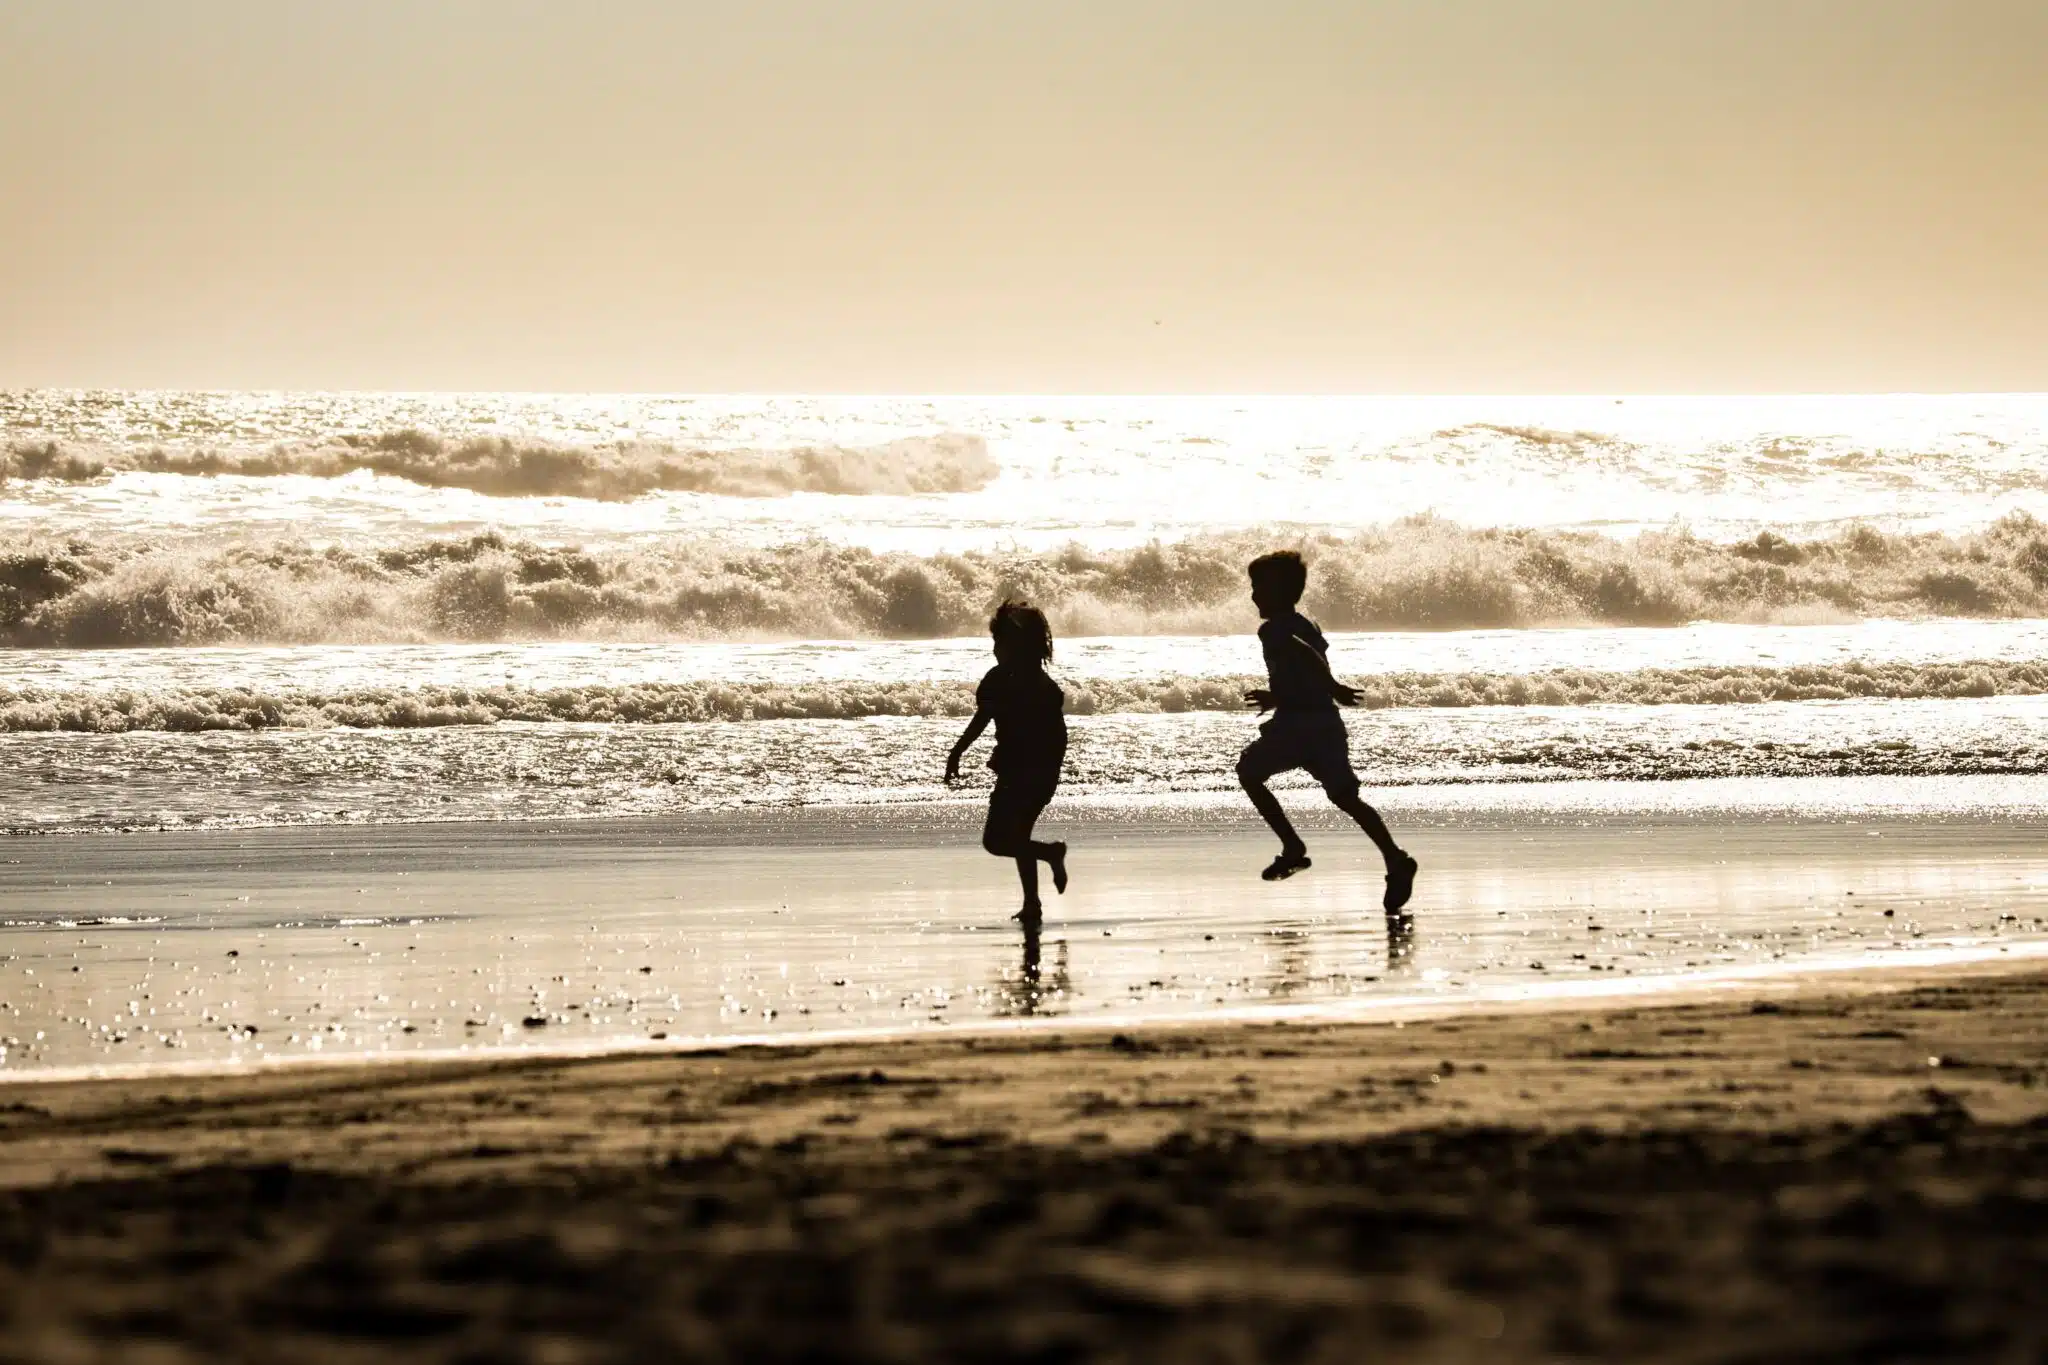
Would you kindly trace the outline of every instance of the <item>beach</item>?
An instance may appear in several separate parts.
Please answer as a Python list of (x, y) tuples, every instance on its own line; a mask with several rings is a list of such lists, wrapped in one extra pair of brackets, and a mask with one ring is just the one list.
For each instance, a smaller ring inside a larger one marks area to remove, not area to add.
[[(2048, 403), (2039, 394), (1812, 398), (895, 398), (47, 391), (0, 396), (0, 1361), (1343, 1360), (2031, 1359), (2040, 1352), (2042, 1015), (2048, 1012)], [(1234, 777), (1263, 665), (1244, 564), (1284, 546), (1309, 562), (1304, 611), (1325, 630), (1365, 793), (1422, 867), (1410, 921), (1382, 914), (1382, 859), (1302, 773), (1275, 782), (1315, 861), (1281, 884), (1258, 878), (1276, 849)], [(1069, 842), (1073, 885), (1027, 927), (1011, 867), (981, 852), (986, 747), (942, 778), (989, 658), (989, 611), (1020, 595), (1046, 610), (1071, 743), (1039, 837)]]
[(1216, 1365), (1589, 1360), (1666, 1365), (2048, 1360), (2048, 256), (2042, 252), (2048, 4), (844, 4), (104, 4), (0, 4), (0, 781), (0, 1365), (634, 1365), (662, 1361)]
[(1362, 1022), (1239, 1022), (940, 1036), (627, 1056), (329, 1066), (8, 1086), (0, 1142), (7, 1358), (18, 1360), (498, 1360), (1351, 1359), (1381, 1349), (1424, 1360), (2028, 1359), (2040, 1348), (2038, 1235), (2048, 1163), (2048, 972), (1984, 965), (1792, 976), (1703, 990), (1668, 1004), (1535, 1005)]

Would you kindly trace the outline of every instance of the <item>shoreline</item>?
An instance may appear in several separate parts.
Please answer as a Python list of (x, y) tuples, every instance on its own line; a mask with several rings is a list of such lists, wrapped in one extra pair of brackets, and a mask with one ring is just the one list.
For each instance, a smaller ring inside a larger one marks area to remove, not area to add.
[[(1024, 1112), (1047, 1099), (1034, 1085), (1070, 1090), (1082, 1081), (1056, 1066), (1011, 1096), (1014, 1077), (985, 1070), (983, 1058), (1027, 1064), (1075, 1054), (1174, 1059), (1198, 1072), (1221, 1051), (1269, 1053), (1261, 1039), (1315, 1040), (1317, 1052), (1344, 1065), (1370, 1065), (1413, 1054), (1430, 1039), (1449, 1049), (1493, 1049), (1527, 1062), (1545, 1058), (1544, 1042), (1591, 1032), (1636, 1032), (1677, 1019), (1708, 1025), (1739, 1051), (1723, 1054), (1682, 1048), (1673, 1059), (1720, 1062), (1818, 1048), (1829, 1039), (1795, 1021), (1895, 1012), (1918, 994), (2014, 1001), (2028, 1018), (2048, 1022), (2048, 971), (2037, 960), (1980, 961), (1830, 973), (1786, 973), (1790, 981), (1728, 980), (1675, 998), (1531, 999), (1457, 1011), (1421, 1009), (1379, 1017), (1281, 1016), (1070, 1023), (1052, 1020), (1044, 1027), (723, 1042), (682, 1048), (434, 1057), (317, 1059), (212, 1072), (16, 1078), (0, 1120), (1, 1186), (21, 1184), (23, 1152), (39, 1147), (40, 1120), (55, 1118), (53, 1137), (87, 1116), (97, 1130), (118, 1114), (134, 1121), (130, 1134), (155, 1128), (170, 1146), (198, 1138), (193, 1156), (221, 1156), (193, 1115), (217, 1107), (226, 1132), (238, 1132), (244, 1110), (305, 1097), (384, 1099), (484, 1082), (543, 1094), (555, 1088), (588, 1101), (682, 1078), (724, 1089), (756, 1078), (835, 1067), (967, 1066), (971, 1074), (950, 1083), (997, 1092), (983, 1097)], [(1948, 1064), (1944, 1084), (1967, 1069), (2011, 1071), (2019, 1090), (1999, 1096), (2001, 1105), (2048, 1116), (2048, 1031), (1998, 1033), (1996, 1011), (1943, 1009), (1904, 1069), (1880, 1072), (1925, 1081), (1922, 1067), (1968, 1042), (1977, 1060)], [(356, 1152), (359, 1143), (328, 1144), (317, 1110), (306, 1110), (296, 1134), (316, 1153)], [(1659, 1086), (1647, 1083), (1643, 1095), (1613, 1111), (1631, 1121), (1663, 1102)], [(1986, 1047), (2039, 1060), (2039, 1077), (1990, 1061)], [(1490, 1095), (1466, 1121), (1500, 1122), (1499, 1095)], [(1657, 1061), (1655, 1055), (1609, 1048), (1594, 1060)], [(441, 1137), (427, 1125), (407, 1135), (432, 1145)], [(1549, 1110), (1536, 1120), (1546, 1128), (1569, 1120)], [(1655, 1071), (1646, 1081), (1684, 1079)], [(1616, 1101), (1602, 1084), (1600, 1102)]]
[(1738, 990), (1794, 995), (1815, 989), (1857, 995), (1902, 989), (1900, 980), (1951, 973), (1968, 976), (2028, 972), (2048, 958), (2048, 939), (2010, 943), (1885, 949), (1813, 959), (1751, 963), (1679, 974), (1506, 986), (1492, 991), (1454, 997), (1419, 994), (1341, 1002), (1236, 1006), (1173, 1014), (978, 1019), (970, 1023), (861, 1028), (805, 1033), (736, 1033), (660, 1039), (628, 1039), (520, 1047), (484, 1047), (338, 1055), (299, 1055), (0, 1071), (0, 1092), (37, 1085), (231, 1079), (298, 1072), (324, 1073), (506, 1063), (597, 1062), (618, 1058), (692, 1057), (738, 1049), (777, 1051), (878, 1046), (942, 1039), (998, 1041), (1062, 1035), (1266, 1026), (1358, 1026), (1512, 1017), (1625, 1006), (1652, 1009), (1707, 1005)]

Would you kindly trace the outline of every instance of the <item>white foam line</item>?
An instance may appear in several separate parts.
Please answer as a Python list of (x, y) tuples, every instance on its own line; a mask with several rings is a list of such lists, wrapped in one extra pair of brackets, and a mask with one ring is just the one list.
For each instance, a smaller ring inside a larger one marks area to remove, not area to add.
[(1617, 1000), (1668, 1007), (1762, 985), (1784, 987), (1811, 978), (1970, 966), (1999, 962), (2015, 965), (2048, 958), (2048, 938), (2000, 944), (1972, 941), (1916, 948), (1894, 948), (1604, 981), (1526, 983), (1452, 995), (1415, 993), (1348, 1002), (1235, 1006), (1173, 1014), (1111, 1014), (1081, 1018), (988, 1019), (960, 1025), (937, 1024), (777, 1033), (695, 1035), (681, 1039), (613, 1038), (556, 1045), (480, 1046), (355, 1054), (58, 1067), (26, 1071), (0, 1071), (0, 1085), (238, 1076), (346, 1068), (405, 1067), (467, 1062), (488, 1066), (634, 1056), (683, 1056), (743, 1047), (774, 1049), (929, 1038), (1104, 1032), (1254, 1023), (1372, 1023), (1510, 1011), (1551, 1011)]

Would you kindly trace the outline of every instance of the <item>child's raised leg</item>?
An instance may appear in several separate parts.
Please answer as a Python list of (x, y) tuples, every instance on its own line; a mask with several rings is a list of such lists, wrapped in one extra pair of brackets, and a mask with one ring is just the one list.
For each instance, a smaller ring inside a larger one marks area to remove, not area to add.
[(1237, 772), (1241, 785), (1254, 806), (1282, 843), (1282, 852), (1261, 874), (1265, 880), (1281, 880), (1311, 865), (1305, 845), (1283, 808), (1265, 783), (1271, 776), (1291, 765), (1274, 766), (1276, 759), (1262, 741), (1255, 741), (1244, 750), (1237, 765)]

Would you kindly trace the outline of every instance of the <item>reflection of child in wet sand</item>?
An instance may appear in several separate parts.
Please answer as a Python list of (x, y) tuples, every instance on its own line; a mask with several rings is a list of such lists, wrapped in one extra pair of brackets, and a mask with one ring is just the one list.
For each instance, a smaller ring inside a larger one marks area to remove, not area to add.
[(1058, 782), (1067, 742), (1062, 691), (1044, 669), (1053, 654), (1049, 624), (1041, 611), (1022, 603), (1004, 602), (989, 623), (997, 662), (977, 687), (975, 713), (947, 758), (946, 779), (957, 779), (963, 755), (993, 720), (997, 741), (988, 765), (997, 774), (983, 836), (983, 847), (992, 855), (1015, 859), (1025, 899), (1017, 918), (1034, 921), (1043, 912), (1038, 893), (1037, 862), (1050, 866), (1055, 890), (1064, 893), (1068, 883), (1065, 842), (1035, 842), (1031, 836), (1035, 822), (1052, 798)]
[(1378, 813), (1360, 797), (1360, 784), (1350, 765), (1347, 733), (1337, 704), (1355, 705), (1361, 694), (1333, 678), (1327, 662), (1327, 642), (1318, 627), (1296, 609), (1306, 587), (1306, 567), (1297, 552), (1283, 551), (1260, 556), (1248, 566), (1252, 597), (1263, 621), (1259, 633), (1271, 686), (1246, 692), (1247, 701), (1274, 713), (1238, 760), (1237, 773), (1253, 804), (1282, 841), (1282, 851), (1261, 874), (1266, 880), (1279, 881), (1311, 866), (1306, 847), (1266, 783), (1275, 774), (1297, 768), (1307, 769), (1321, 784), (1332, 803), (1352, 817), (1378, 847), (1386, 863), (1385, 910), (1400, 912), (1411, 897), (1418, 863), (1395, 843)]

